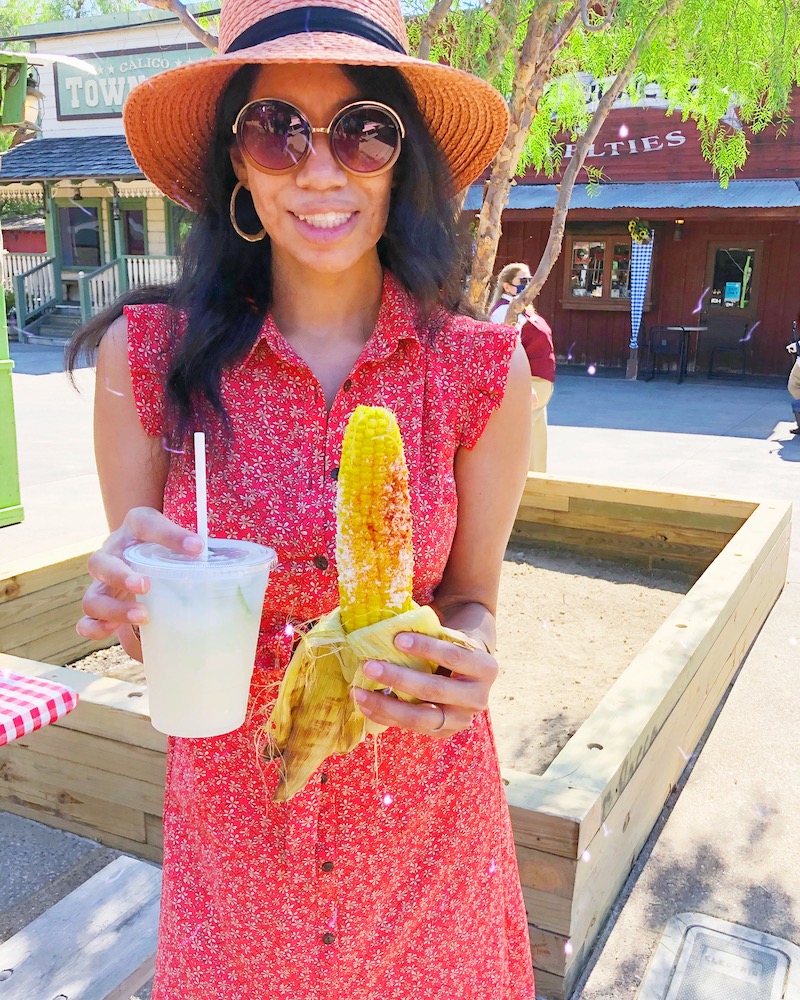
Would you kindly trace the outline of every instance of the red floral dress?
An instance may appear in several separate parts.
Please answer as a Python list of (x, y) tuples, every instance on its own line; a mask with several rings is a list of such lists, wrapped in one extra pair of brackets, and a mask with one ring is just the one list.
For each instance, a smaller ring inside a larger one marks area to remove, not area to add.
[[(214, 450), (208, 461), (209, 528), (212, 536), (243, 538), (272, 545), (280, 557), (267, 591), (248, 720), (238, 732), (212, 739), (169, 739), (164, 825), (164, 867), (159, 947), (153, 1000), (533, 1000), (534, 990), (526, 918), (515, 859), (512, 834), (488, 713), (478, 716), (470, 729), (444, 741), (394, 729), (342, 756), (331, 757), (290, 803), (272, 803), (278, 766), (261, 759), (256, 746), (291, 650), (291, 624), (317, 618), (337, 605), (334, 499), (344, 425), (356, 404), (386, 405), (395, 412), (402, 432), (410, 474), (415, 548), (415, 600), (429, 603), (448, 559), (458, 512), (452, 461), (458, 447), (473, 447), (503, 395), (515, 330), (449, 316), (433, 342), (415, 325), (413, 300), (388, 273), (377, 326), (328, 413), (315, 376), (267, 318), (249, 355), (223, 376), (222, 396), (236, 434), (231, 447)], [(163, 434), (163, 381), (169, 349), (167, 308), (155, 306), (127, 307), (130, 361), (137, 411), (149, 435)], [(195, 525), (191, 454), (172, 453), (164, 500), (164, 514), (188, 528)]]

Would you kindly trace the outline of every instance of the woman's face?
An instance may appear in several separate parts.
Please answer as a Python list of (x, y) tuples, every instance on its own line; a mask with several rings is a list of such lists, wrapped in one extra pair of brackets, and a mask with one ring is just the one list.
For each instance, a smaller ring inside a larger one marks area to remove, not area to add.
[(530, 282), (531, 276), (530, 269), (526, 267), (519, 271), (513, 281), (504, 283), (503, 289), (508, 295), (515, 296), (521, 292), (526, 285)]
[[(393, 170), (371, 177), (362, 177), (346, 172), (332, 156), (326, 134), (314, 134), (312, 152), (298, 167), (285, 174), (268, 174), (256, 169), (243, 158), (236, 144), (231, 147), (231, 158), (237, 178), (251, 192), (257, 213), (271, 240), (274, 261), (278, 267), (329, 274), (342, 273), (361, 264), (374, 265), (377, 243), (385, 228), (389, 210)], [(327, 127), (336, 113), (344, 106), (359, 99), (356, 89), (338, 67), (322, 65), (292, 66), (262, 66), (251, 90), (250, 100), (269, 97), (288, 102), (302, 111), (314, 127)]]

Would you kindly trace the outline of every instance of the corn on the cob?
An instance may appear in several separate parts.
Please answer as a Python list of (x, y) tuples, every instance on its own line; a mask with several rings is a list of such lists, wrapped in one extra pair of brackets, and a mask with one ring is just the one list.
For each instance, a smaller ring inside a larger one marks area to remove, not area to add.
[(400, 432), (394, 415), (386, 408), (359, 406), (352, 415), (346, 428), (339, 471), (336, 514), (337, 533), (336, 552), (342, 625), (346, 634), (412, 609), (413, 561), (412, 532), (408, 476)]
[[(354, 680), (360, 686), (372, 686), (359, 669), (364, 658), (351, 648), (345, 636), (415, 609), (412, 597), (413, 571), (412, 528), (408, 476), (399, 429), (394, 415), (384, 408), (359, 406), (351, 416), (345, 432), (338, 478), (336, 511), (337, 529), (336, 551), (340, 600), (340, 610), (322, 620), (301, 642), (286, 672), (270, 720), (272, 742), (281, 753), (283, 780), (275, 795), (277, 801), (287, 800), (304, 787), (311, 774), (331, 753), (346, 753), (364, 739), (368, 723), (348, 694)], [(402, 660), (386, 638), (378, 648), (383, 656)], [(431, 619), (428, 630), (439, 624), (430, 608), (418, 610)]]

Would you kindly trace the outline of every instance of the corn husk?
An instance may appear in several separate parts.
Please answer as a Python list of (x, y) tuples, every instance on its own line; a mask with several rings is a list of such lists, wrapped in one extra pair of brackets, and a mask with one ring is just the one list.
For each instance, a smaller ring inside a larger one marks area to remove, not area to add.
[[(411, 610), (349, 633), (344, 632), (338, 608), (320, 620), (301, 640), (288, 667), (267, 725), (267, 734), (273, 755), (280, 758), (282, 779), (275, 794), (275, 801), (286, 801), (302, 790), (315, 770), (332, 754), (347, 754), (370, 734), (377, 735), (388, 728), (366, 719), (351, 695), (351, 687), (382, 691), (386, 685), (363, 675), (362, 665), (369, 659), (384, 660), (427, 673), (435, 672), (436, 664), (397, 649), (393, 640), (399, 632), (418, 632), (474, 649), (474, 643), (462, 633), (442, 626), (432, 607), (415, 605)], [(398, 691), (397, 697), (406, 701), (416, 700)]]

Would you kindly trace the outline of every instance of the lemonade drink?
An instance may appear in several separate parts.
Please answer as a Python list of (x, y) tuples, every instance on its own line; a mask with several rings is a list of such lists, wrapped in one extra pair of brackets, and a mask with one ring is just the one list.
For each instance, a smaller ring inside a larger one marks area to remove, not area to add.
[(150, 579), (148, 593), (136, 597), (147, 609), (150, 621), (140, 629), (152, 725), (168, 735), (199, 738), (220, 735), (236, 730), (244, 722), (266, 587), (276, 557), (273, 550), (251, 542), (209, 539), (208, 558), (189, 557), (153, 543), (140, 543), (127, 549), (124, 557), (133, 570)]

